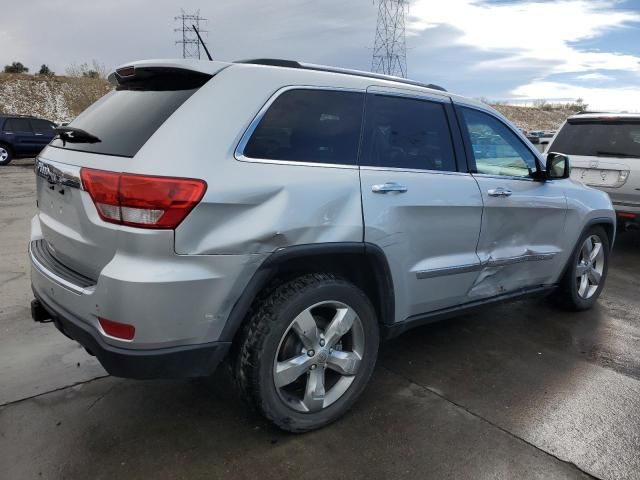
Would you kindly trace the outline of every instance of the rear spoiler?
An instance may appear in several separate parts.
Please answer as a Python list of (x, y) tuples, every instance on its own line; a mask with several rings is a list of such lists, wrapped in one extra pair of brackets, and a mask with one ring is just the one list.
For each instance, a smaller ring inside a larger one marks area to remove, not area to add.
[(608, 116), (594, 117), (571, 117), (567, 119), (567, 123), (572, 124), (590, 124), (588, 123), (597, 124), (640, 124), (640, 116), (637, 117), (633, 116), (622, 116), (606, 115)]
[(203, 85), (217, 73), (231, 64), (224, 62), (211, 62), (176, 60), (160, 61), (150, 60), (130, 63), (119, 67), (108, 76), (108, 81), (118, 89), (165, 90), (171, 90), (197, 88)]

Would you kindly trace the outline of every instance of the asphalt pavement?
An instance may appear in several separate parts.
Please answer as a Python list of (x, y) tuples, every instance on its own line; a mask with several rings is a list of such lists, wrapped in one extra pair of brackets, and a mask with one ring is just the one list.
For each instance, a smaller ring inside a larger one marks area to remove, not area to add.
[(62, 336), (51, 324), (39, 325), (31, 321), (29, 312), (30, 292), (27, 253), (29, 222), (35, 211), (33, 163), (20, 161), (0, 169), (0, 479), (65, 478), (229, 478), (384, 478), (527, 479), (576, 478), (631, 479), (640, 477), (640, 234), (623, 234), (617, 238), (605, 290), (595, 309), (577, 315), (559, 311), (543, 300), (525, 300), (413, 330), (383, 345), (374, 377), (362, 398), (345, 418), (322, 430), (302, 435), (282, 433), (247, 408), (234, 392), (224, 369), (210, 379), (190, 381), (137, 381), (112, 378), (80, 346)]

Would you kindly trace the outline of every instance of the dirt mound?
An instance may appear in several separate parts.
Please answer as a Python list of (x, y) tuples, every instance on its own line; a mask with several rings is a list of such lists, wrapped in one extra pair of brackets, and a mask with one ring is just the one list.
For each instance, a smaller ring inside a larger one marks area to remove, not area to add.
[(111, 86), (108, 82), (102, 79), (82, 77), (45, 76), (16, 74), (0, 74), (0, 113), (13, 114), (32, 115), (58, 122), (69, 121), (110, 90)]
[(526, 130), (557, 130), (568, 117), (577, 113), (579, 109), (573, 109), (562, 106), (555, 107), (542, 107), (544, 108), (516, 106), (500, 104), (490, 106), (492, 106), (520, 128)]

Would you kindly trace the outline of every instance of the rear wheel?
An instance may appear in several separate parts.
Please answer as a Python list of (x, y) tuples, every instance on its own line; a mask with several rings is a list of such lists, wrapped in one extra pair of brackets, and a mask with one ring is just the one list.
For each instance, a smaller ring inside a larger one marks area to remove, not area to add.
[(603, 228), (596, 226), (584, 233), (580, 240), (558, 289), (554, 294), (553, 299), (561, 306), (570, 310), (580, 311), (591, 308), (598, 298), (603, 288), (607, 276), (610, 246), (608, 236)]
[(244, 330), (235, 372), (244, 393), (259, 411), (279, 427), (294, 432), (302, 432), (322, 427), (342, 416), (355, 402), (366, 386), (375, 365), (379, 339), (375, 312), (369, 300), (363, 292), (347, 281), (329, 274), (307, 274), (279, 286), (259, 300)]
[(0, 165), (8, 165), (11, 161), (13, 159), (13, 155), (11, 149), (7, 145), (1, 144), (0, 145)]

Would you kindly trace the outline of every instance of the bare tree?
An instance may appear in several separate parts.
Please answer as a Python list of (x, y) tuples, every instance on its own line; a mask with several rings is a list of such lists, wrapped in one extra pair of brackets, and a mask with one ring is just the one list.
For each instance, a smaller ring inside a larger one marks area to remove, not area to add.
[(94, 59), (91, 64), (84, 62), (78, 65), (74, 63), (70, 65), (66, 68), (66, 74), (71, 77), (83, 77), (105, 79), (107, 75), (107, 70), (105, 66)]

